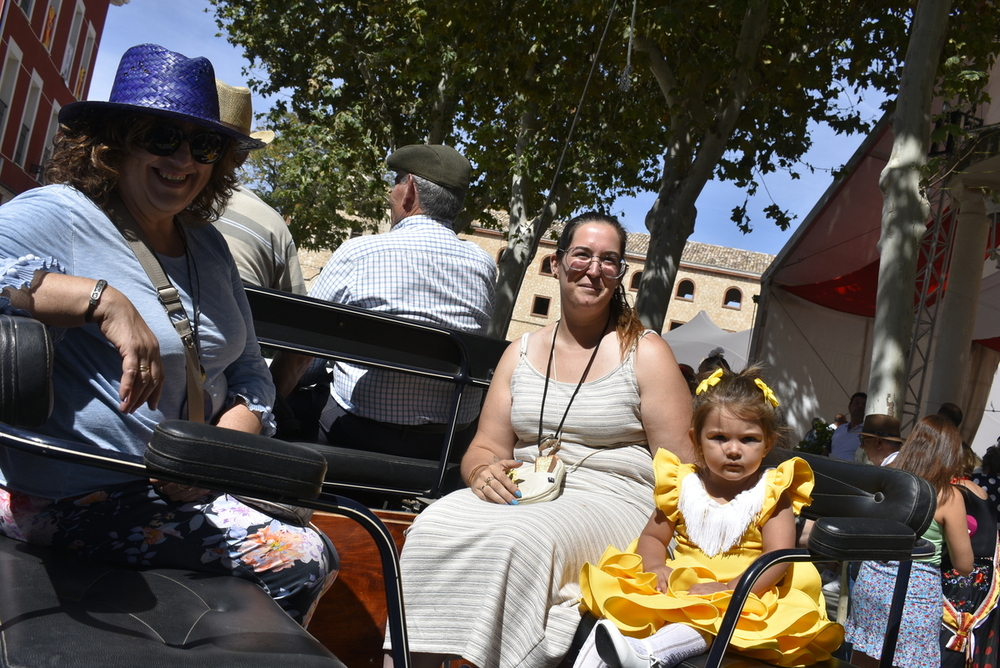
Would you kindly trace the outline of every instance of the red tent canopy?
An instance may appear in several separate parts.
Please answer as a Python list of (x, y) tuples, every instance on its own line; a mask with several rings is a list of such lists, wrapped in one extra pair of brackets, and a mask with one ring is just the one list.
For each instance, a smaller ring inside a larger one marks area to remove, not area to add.
[[(878, 240), (881, 232), (882, 194), (878, 184), (879, 176), (887, 161), (892, 147), (891, 124), (884, 118), (861, 147), (845, 170), (847, 176), (824, 195), (769, 269), (772, 284), (815, 304), (841, 312), (874, 318), (879, 266)], [(976, 342), (1000, 351), (1000, 323), (995, 316), (995, 309), (983, 308), (982, 302), (976, 329)], [(927, 289), (932, 303), (940, 287), (935, 280)], [(943, 214), (946, 234), (954, 218), (946, 210)], [(923, 252), (918, 267), (918, 277), (927, 259)], [(918, 283), (914, 297), (915, 305), (919, 299), (922, 286)], [(944, 257), (936, 260), (939, 275)]]

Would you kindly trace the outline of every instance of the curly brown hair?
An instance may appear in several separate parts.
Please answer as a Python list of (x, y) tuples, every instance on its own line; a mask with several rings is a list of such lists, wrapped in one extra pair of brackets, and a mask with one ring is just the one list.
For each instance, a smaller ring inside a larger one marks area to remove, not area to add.
[[(141, 149), (139, 142), (149, 129), (159, 120), (156, 116), (121, 110), (94, 111), (74, 120), (72, 126), (62, 125), (54, 140), (54, 154), (46, 165), (45, 178), (47, 183), (67, 184), (77, 189), (101, 206), (106, 205), (109, 197), (118, 187), (120, 167), (130, 149)], [(229, 141), (220, 160), (214, 164), (209, 182), (187, 207), (184, 222), (195, 226), (206, 225), (217, 219), (223, 211), (237, 184), (236, 169), (239, 165), (235, 142)]]

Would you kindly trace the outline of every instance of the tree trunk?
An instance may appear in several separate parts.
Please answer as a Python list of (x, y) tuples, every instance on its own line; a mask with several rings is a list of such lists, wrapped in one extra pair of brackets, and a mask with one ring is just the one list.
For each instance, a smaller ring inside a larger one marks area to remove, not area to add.
[[(569, 186), (560, 185), (548, 206), (531, 221), (523, 220), (517, 226), (512, 218), (510, 227), (508, 245), (499, 262), (499, 272), (496, 287), (496, 296), (494, 310), (487, 332), (488, 336), (505, 338), (524, 276), (537, 251), (540, 240), (555, 219), (561, 204), (569, 193)], [(515, 207), (511, 207), (512, 216)]]
[(636, 313), (645, 326), (658, 332), (663, 330), (664, 322), (681, 256), (687, 240), (695, 227), (696, 211), (693, 199), (680, 197), (674, 189), (662, 188), (660, 193), (646, 217), (646, 227), (651, 231), (648, 250), (635, 306)]
[[(729, 94), (713, 112), (714, 121), (697, 142), (683, 122), (676, 116), (672, 119), (673, 140), (664, 157), (664, 172), (659, 193), (645, 220), (650, 236), (649, 246), (635, 307), (640, 320), (650, 329), (661, 332), (686, 240), (694, 230), (696, 215), (695, 203), (725, 151), (725, 146), (735, 127), (743, 106), (755, 86), (753, 75), (760, 46), (769, 26), (769, 0), (751, 0), (746, 9), (739, 39), (734, 52), (735, 67), (728, 79), (726, 88)], [(643, 37), (637, 40), (637, 49), (645, 51), (649, 57), (649, 66), (660, 87), (667, 107), (671, 107), (674, 73), (653, 40)]]
[(914, 319), (913, 300), (918, 253), (929, 215), (929, 206), (920, 184), (921, 170), (926, 165), (931, 127), (930, 107), (951, 4), (950, 0), (919, 0), (915, 12), (893, 122), (894, 141), (891, 156), (881, 175), (880, 184), (884, 197), (881, 238), (879, 242), (880, 263), (867, 412), (902, 417), (906, 393), (906, 379)]

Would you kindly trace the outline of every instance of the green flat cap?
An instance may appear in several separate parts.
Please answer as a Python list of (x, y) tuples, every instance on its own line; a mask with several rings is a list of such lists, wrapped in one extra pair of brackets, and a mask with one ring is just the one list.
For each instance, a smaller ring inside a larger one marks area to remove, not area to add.
[(448, 146), (431, 144), (417, 144), (401, 147), (388, 157), (387, 164), (391, 169), (416, 175), (442, 186), (464, 192), (468, 187), (471, 175), (471, 166), (468, 160), (456, 150)]

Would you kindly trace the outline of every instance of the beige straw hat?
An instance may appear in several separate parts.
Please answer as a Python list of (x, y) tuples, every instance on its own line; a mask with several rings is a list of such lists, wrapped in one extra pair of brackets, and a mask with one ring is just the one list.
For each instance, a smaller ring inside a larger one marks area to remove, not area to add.
[(247, 87), (235, 87), (216, 79), (216, 85), (218, 93), (220, 121), (238, 131), (262, 142), (267, 145), (274, 139), (275, 135), (273, 131), (267, 130), (250, 132), (253, 117), (251, 93)]

